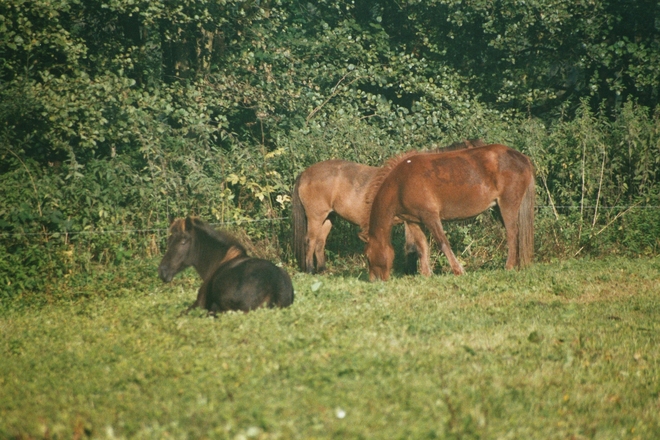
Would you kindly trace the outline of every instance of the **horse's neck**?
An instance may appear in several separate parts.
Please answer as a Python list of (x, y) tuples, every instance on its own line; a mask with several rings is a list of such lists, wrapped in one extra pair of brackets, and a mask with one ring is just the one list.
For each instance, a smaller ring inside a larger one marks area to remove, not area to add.
[(226, 253), (223, 249), (211, 246), (207, 242), (198, 240), (196, 244), (197, 249), (196, 258), (192, 265), (203, 280), (207, 280), (218, 267), (218, 262), (222, 260)]
[(369, 219), (369, 236), (373, 238), (381, 235), (385, 237), (389, 237), (394, 223), (394, 216), (395, 214), (392, 209), (393, 205), (382, 197), (377, 198), (379, 199), (375, 199), (373, 205), (372, 203)]

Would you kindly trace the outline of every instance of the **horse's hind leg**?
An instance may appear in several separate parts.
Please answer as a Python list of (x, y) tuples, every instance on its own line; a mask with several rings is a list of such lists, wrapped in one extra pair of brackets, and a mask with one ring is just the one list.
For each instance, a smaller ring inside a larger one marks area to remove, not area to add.
[(316, 242), (316, 246), (315, 253), (317, 264), (317, 271), (321, 272), (325, 270), (326, 259), (325, 250), (326, 240), (329, 234), (332, 227), (332, 223), (330, 219), (326, 219), (322, 224)]
[(404, 274), (413, 274), (417, 272), (417, 262), (419, 255), (419, 250), (415, 241), (411, 227), (408, 222), (404, 222), (404, 232), (405, 242), (404, 249), (405, 261)]
[(306, 251), (306, 266), (308, 274), (314, 272), (314, 260), (316, 256), (316, 271), (321, 273), (325, 268), (325, 245), (326, 239), (330, 231), (332, 224), (329, 219), (322, 217), (318, 217), (314, 218), (308, 218), (307, 242)]
[(441, 251), (444, 253), (448, 260), (454, 274), (459, 275), (464, 274), (465, 272), (462, 266), (455, 256), (451, 249), (447, 238), (444, 232), (440, 219), (437, 217), (424, 220), (424, 225), (429, 229), (440, 246)]
[(429, 276), (433, 274), (430, 265), (429, 245), (424, 232), (418, 224), (405, 222), (404, 224), (405, 242), (406, 265), (409, 267), (415, 267), (417, 262), (417, 258), (419, 258), (420, 268), (420, 273), (425, 276)]
[(305, 260), (305, 267), (307, 273), (314, 273), (314, 255), (316, 250), (318, 237), (319, 233), (319, 227), (317, 223), (312, 221), (308, 219), (308, 227), (306, 239)]
[(507, 239), (508, 255), (505, 267), (508, 271), (518, 265), (518, 210), (511, 203), (507, 203), (504, 201), (498, 201), (498, 203), (503, 222), (505, 227)]
[(306, 241), (305, 258), (305, 269), (307, 273), (314, 273), (314, 253), (316, 245), (316, 240), (312, 232), (311, 224), (308, 229)]

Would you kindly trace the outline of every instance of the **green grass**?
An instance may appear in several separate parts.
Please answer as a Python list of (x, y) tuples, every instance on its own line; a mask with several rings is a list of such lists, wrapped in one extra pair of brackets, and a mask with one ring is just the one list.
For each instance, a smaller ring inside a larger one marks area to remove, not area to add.
[(191, 272), (164, 286), (155, 277), (155, 261), (133, 273), (146, 277), (133, 283), (118, 273), (82, 280), (67, 280), (38, 299), (28, 298), (0, 307), (0, 438), (411, 438), (452, 438), (579, 439), (660, 438), (660, 259), (613, 259), (540, 263), (525, 271), (480, 270), (463, 276), (399, 277), (385, 283), (366, 283), (360, 275), (293, 276), (297, 297), (291, 309), (227, 314), (215, 319), (196, 313), (181, 317), (180, 313), (193, 299), (199, 282)]

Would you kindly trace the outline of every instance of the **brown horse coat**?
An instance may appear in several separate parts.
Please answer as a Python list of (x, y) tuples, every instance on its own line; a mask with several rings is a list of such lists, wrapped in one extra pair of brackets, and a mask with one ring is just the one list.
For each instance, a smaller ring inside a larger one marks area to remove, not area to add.
[[(329, 215), (334, 212), (340, 217), (356, 225), (363, 225), (368, 222), (371, 207), (366, 202), (366, 196), (373, 183), (373, 179), (381, 172), (381, 168), (373, 167), (343, 160), (327, 160), (315, 164), (304, 170), (297, 178), (292, 192), (293, 224), (293, 244), (295, 256), (302, 271), (313, 273), (315, 259), (317, 272), (322, 272), (325, 267), (325, 244), (332, 225)], [(405, 223), (405, 251), (407, 256), (416, 255), (420, 261), (420, 272), (424, 275), (431, 275), (428, 243), (422, 229), (416, 223)], [(435, 152), (477, 147), (485, 145), (480, 139), (471, 139), (434, 150)]]
[[(380, 168), (360, 164), (342, 160), (327, 160), (311, 166), (298, 176), (292, 194), (293, 216), (293, 232), (294, 252), (301, 270), (310, 273), (314, 271), (314, 261), (318, 272), (324, 271), (326, 262), (325, 249), (326, 241), (332, 227), (332, 222), (329, 216), (334, 213), (353, 224), (360, 225), (369, 217), (369, 211), (364, 198), (371, 181)], [(405, 225), (406, 254), (418, 254), (420, 259), (420, 272), (424, 275), (431, 275), (428, 253), (428, 243), (422, 230), (416, 225)]]
[(448, 259), (454, 273), (461, 274), (465, 272), (453, 253), (444, 232), (441, 221), (470, 218), (497, 204), (500, 210), (507, 234), (508, 252), (506, 268), (523, 267), (530, 264), (533, 254), (533, 225), (535, 192), (533, 166), (526, 156), (504, 145), (494, 144), (477, 148), (441, 153), (409, 153), (390, 161), (373, 181), (365, 201), (371, 209), (368, 223), (364, 224), (362, 233), (367, 242), (365, 249), (370, 269), (370, 279), (388, 279), (393, 257), (390, 236), (393, 224), (403, 221), (425, 225), (439, 244), (441, 249)]

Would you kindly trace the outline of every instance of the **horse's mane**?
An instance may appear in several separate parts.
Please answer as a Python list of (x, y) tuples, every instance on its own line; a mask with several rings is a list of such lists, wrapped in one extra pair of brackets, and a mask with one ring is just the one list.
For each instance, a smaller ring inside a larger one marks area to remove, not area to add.
[(170, 226), (170, 233), (183, 232), (187, 230), (189, 222), (195, 230), (196, 229), (204, 234), (217, 244), (227, 248), (236, 248), (243, 255), (247, 255), (247, 252), (244, 246), (233, 236), (225, 232), (214, 229), (211, 225), (196, 217), (188, 217), (175, 219)]
[[(393, 157), (386, 161), (385, 163), (378, 171), (370, 182), (366, 190), (364, 202), (367, 206), (370, 213), (371, 207), (378, 191), (385, 180), (389, 175), (393, 169), (403, 161), (412, 156), (420, 154), (432, 154), (464, 149), (481, 147), (486, 145), (482, 139), (468, 139), (461, 142), (455, 142), (450, 145), (429, 150), (420, 151), (412, 150)], [(361, 230), (359, 234), (360, 238), (365, 242), (369, 231), (369, 215), (360, 226)]]
[[(364, 202), (367, 206), (369, 211), (371, 210), (371, 206), (379, 189), (394, 168), (406, 159), (412, 156), (425, 153), (414, 150), (412, 150), (388, 159), (382, 167), (380, 167), (375, 175), (369, 183), (365, 192), (365, 197)], [(359, 234), (360, 238), (364, 240), (368, 234), (369, 228), (369, 217), (367, 217), (360, 226), (361, 230)]]

